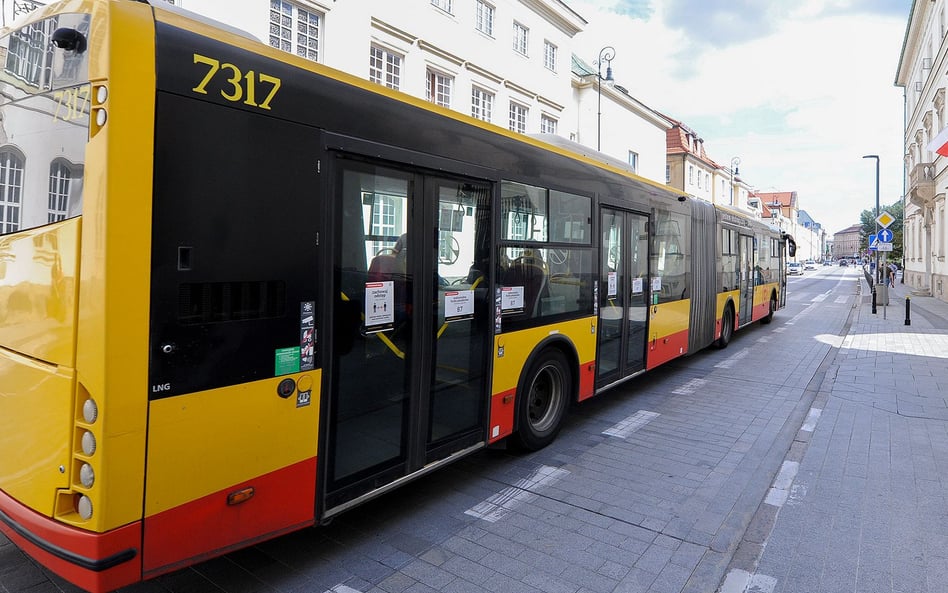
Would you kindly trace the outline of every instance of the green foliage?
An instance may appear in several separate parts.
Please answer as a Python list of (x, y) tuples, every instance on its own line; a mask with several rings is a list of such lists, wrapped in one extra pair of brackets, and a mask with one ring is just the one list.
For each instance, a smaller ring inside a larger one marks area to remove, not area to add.
[[(903, 205), (901, 200), (890, 205), (881, 207), (880, 213), (886, 211), (896, 219), (888, 228), (893, 231), (894, 236), (893, 243), (893, 251), (887, 253), (887, 260), (892, 261), (901, 262), (903, 258)], [(864, 253), (868, 251), (868, 239), (870, 235), (876, 233), (876, 224), (875, 220), (877, 216), (873, 208), (862, 211), (860, 215), (860, 223), (862, 228), (861, 239), (861, 249)]]

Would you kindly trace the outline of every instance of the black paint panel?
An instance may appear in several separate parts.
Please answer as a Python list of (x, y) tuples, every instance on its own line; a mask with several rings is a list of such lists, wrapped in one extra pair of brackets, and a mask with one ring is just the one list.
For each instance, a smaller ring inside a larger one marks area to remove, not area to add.
[(152, 278), (150, 394), (155, 398), (252, 381), (274, 376), (276, 350), (301, 346), (300, 303), (316, 300), (317, 173), (318, 134), (312, 128), (194, 99), (159, 92), (157, 103)]

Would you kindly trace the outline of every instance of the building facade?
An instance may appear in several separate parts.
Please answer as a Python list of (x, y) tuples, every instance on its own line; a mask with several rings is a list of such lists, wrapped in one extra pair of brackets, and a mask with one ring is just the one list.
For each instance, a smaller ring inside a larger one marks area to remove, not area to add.
[(862, 234), (862, 224), (855, 224), (835, 233), (833, 237), (833, 249), (832, 254), (834, 259), (853, 258), (857, 258), (861, 256)]
[(948, 221), (945, 204), (945, 190), (948, 185), (948, 158), (937, 153), (945, 144), (944, 139), (948, 125), (945, 109), (945, 94), (948, 87), (948, 44), (945, 37), (948, 32), (948, 0), (915, 0), (910, 11), (895, 81), (896, 86), (902, 87), (905, 97), (904, 173), (905, 181), (903, 237), (905, 262), (904, 281), (918, 292), (948, 301), (948, 263), (945, 259), (948, 246)]

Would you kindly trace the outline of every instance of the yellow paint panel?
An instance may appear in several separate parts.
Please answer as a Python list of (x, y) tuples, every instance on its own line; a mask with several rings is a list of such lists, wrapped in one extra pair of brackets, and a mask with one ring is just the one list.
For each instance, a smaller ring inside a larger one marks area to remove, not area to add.
[(689, 299), (649, 306), (649, 330), (650, 340), (661, 339), (689, 329), (689, 322), (691, 306)]
[[(566, 337), (576, 350), (580, 364), (594, 359), (596, 348), (596, 335), (594, 331), (597, 321), (595, 317), (589, 317), (566, 322), (494, 336), (494, 367), (492, 389), (494, 394), (516, 389), (521, 374), (528, 358), (532, 354), (539, 343), (555, 333)], [(498, 357), (498, 352), (502, 347), (504, 355)]]
[(72, 368), (74, 362), (78, 248), (80, 220), (72, 219), (55, 225), (42, 227), (14, 235), (0, 236), (0, 344), (17, 352), (45, 362)]
[[(229, 486), (316, 456), (318, 429), (320, 370), (153, 401), (150, 407), (145, 515), (150, 516), (223, 489)], [(296, 393), (285, 399), (277, 395), (277, 385), (288, 377), (300, 381), (304, 376), (313, 387), (310, 405), (297, 408)]]
[(43, 364), (28, 358), (0, 349), (0, 456), (0, 484), (5, 492), (23, 504), (47, 516), (52, 516), (56, 489), (68, 486), (68, 476), (64, 471), (70, 464), (73, 377), (71, 370)]
[(725, 306), (729, 300), (734, 303), (735, 313), (739, 315), (739, 302), (740, 290), (734, 290), (732, 291), (718, 293), (716, 303), (716, 319), (719, 320), (722, 318)]

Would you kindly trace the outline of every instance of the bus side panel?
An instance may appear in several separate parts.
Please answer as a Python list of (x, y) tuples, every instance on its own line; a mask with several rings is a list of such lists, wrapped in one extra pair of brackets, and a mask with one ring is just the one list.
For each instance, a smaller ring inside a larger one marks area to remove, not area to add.
[[(314, 522), (320, 370), (283, 376), (242, 385), (156, 400), (150, 403), (145, 516), (144, 569), (148, 577), (191, 560), (213, 556)], [(279, 393), (278, 386), (289, 378), (309, 397), (296, 390), (286, 398)], [(228, 498), (252, 487), (252, 496), (238, 504)]]
[(514, 430), (516, 403), (515, 396), (518, 384), (528, 359), (539, 343), (553, 334), (560, 334), (566, 337), (576, 350), (580, 366), (572, 371), (578, 373), (580, 389), (578, 400), (592, 396), (595, 371), (596, 334), (590, 329), (595, 326), (596, 318), (582, 318), (549, 326), (545, 326), (494, 336), (494, 365), (492, 383), (490, 438), (491, 442), (509, 435)]
[(765, 317), (769, 314), (770, 300), (772, 294), (779, 294), (776, 283), (770, 283), (755, 287), (754, 304), (752, 315), (752, 320), (756, 321)]
[(716, 316), (714, 338), (716, 340), (720, 338), (722, 329), (722, 320), (725, 307), (730, 300), (735, 309), (734, 322), (734, 327), (731, 329), (736, 329), (737, 320), (739, 319), (739, 311), (738, 313), (740, 292), (738, 289), (732, 291), (724, 292), (717, 294), (716, 311)]
[(651, 306), (651, 315), (649, 325), (649, 337), (646, 368), (651, 369), (687, 353), (688, 347), (689, 318), (691, 307), (690, 298)]

